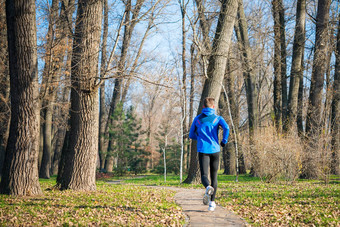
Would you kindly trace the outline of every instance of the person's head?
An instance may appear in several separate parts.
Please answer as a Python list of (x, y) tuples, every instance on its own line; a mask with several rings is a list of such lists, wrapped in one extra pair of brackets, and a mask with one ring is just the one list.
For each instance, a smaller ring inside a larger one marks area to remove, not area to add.
[(206, 97), (204, 100), (203, 104), (203, 108), (214, 108), (215, 100), (214, 98), (210, 97)]

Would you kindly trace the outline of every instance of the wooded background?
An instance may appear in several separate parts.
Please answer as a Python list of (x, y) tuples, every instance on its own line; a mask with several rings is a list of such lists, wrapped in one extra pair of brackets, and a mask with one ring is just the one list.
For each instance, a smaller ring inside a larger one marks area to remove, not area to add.
[(201, 112), (203, 99), (208, 96), (216, 98), (216, 112), (225, 118), (231, 129), (228, 145), (221, 150), (221, 167), (225, 174), (249, 173), (269, 181), (303, 178), (328, 180), (331, 174), (339, 174), (339, 107), (340, 43), (340, 1), (322, 0), (268, 0), (264, 1), (230, 0), (215, 1), (161, 0), (0, 0), (0, 149), (1, 193), (17, 195), (42, 194), (38, 179), (58, 174), (56, 187), (62, 189), (95, 190), (95, 171), (110, 172), (120, 175), (150, 171), (161, 173), (172, 172), (181, 176), (181, 181), (191, 183), (199, 179), (196, 143), (188, 140), (188, 131), (195, 116)]

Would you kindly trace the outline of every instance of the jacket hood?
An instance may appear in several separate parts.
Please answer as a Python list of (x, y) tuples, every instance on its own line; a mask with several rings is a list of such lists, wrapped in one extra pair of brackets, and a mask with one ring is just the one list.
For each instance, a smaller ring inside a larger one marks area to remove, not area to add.
[(202, 113), (208, 116), (211, 115), (215, 114), (215, 109), (211, 108), (203, 108)]

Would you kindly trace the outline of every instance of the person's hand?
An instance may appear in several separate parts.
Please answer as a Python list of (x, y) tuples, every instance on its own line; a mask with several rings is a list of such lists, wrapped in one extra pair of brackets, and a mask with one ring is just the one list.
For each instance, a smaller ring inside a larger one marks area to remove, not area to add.
[(222, 147), (225, 147), (226, 144), (222, 142), (220, 143)]

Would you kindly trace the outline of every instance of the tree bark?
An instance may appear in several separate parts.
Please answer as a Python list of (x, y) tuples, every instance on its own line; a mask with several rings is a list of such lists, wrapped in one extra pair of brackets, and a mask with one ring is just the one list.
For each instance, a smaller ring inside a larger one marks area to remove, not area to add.
[[(193, 44), (192, 44), (190, 49), (191, 57), (191, 66), (190, 83), (190, 87), (189, 106), (189, 128), (191, 123), (192, 125), (193, 119), (193, 105), (194, 101), (195, 85), (195, 79), (197, 59), (197, 55), (195, 55), (195, 49)], [(191, 145), (192, 141), (189, 140), (188, 147), (187, 146), (188, 156), (187, 165), (188, 165), (187, 169), (189, 169), (190, 164), (191, 150)]]
[[(105, 81), (103, 81), (100, 87), (100, 99), (99, 128), (99, 152), (100, 166), (100, 170), (104, 169), (105, 165), (105, 159), (107, 151), (107, 141), (105, 131), (107, 120), (107, 114), (105, 102)], [(107, 57), (106, 50), (107, 46), (108, 30), (108, 0), (103, 0), (104, 13), (103, 32), (102, 50), (101, 61), (100, 77), (103, 78), (105, 75), (105, 71), (107, 67)]]
[(60, 178), (60, 182), (61, 189), (70, 189), (84, 191), (91, 191), (96, 189), (95, 178), (95, 173), (98, 150), (99, 119), (98, 94), (98, 86), (96, 78), (98, 74), (98, 58), (100, 43), (102, 12), (102, 0), (79, 0), (78, 3), (77, 17), (73, 45), (73, 50), (71, 74), (71, 81), (72, 85), (71, 92), (71, 100), (70, 131), (67, 151), (68, 157), (65, 161), (64, 169)]
[[(224, 168), (224, 174), (231, 175), (236, 174), (236, 166), (235, 145), (236, 147), (235, 139), (237, 140), (239, 139), (234, 137), (238, 136), (239, 111), (236, 102), (235, 94), (234, 89), (234, 77), (231, 66), (230, 54), (228, 58), (227, 64), (224, 82), (225, 89), (227, 90), (227, 94), (222, 91), (220, 96), (219, 105), (222, 110), (222, 116), (231, 126), (231, 120), (233, 120), (235, 128), (235, 131), (231, 128), (230, 134), (233, 135), (229, 137), (228, 143), (222, 150), (223, 154)], [(228, 104), (230, 107), (232, 119), (230, 119), (228, 109)], [(229, 104), (227, 103), (227, 99), (225, 95), (228, 95)]]
[(282, 114), (281, 97), (282, 93), (281, 82), (282, 78), (280, 77), (282, 76), (281, 71), (281, 43), (280, 22), (280, 15), (279, 13), (280, 9), (280, 5), (279, 0), (273, 0), (272, 3), (272, 10), (274, 22), (274, 96), (273, 94), (274, 100), (274, 124), (278, 132), (281, 128), (282, 118)]
[[(57, 34), (61, 47), (57, 57), (59, 65), (59, 67), (57, 75), (59, 75), (62, 68), (63, 60), (65, 55), (65, 51), (67, 50), (65, 72), (70, 72), (71, 70), (71, 66), (70, 64), (72, 56), (72, 30), (68, 29), (74, 25), (68, 23), (73, 21), (71, 19), (75, 9), (74, 4), (74, 0), (69, 0), (68, 2), (64, 1), (61, 2), (61, 8), (59, 18), (59, 29), (57, 30)], [(69, 107), (69, 94), (70, 92), (68, 84), (70, 82), (70, 78), (67, 73), (64, 74), (65, 79), (62, 91), (62, 95), (61, 99), (63, 104), (58, 107), (58, 116), (64, 121), (61, 126), (58, 127), (57, 137), (54, 149), (53, 160), (51, 171), (51, 174), (54, 175), (58, 174), (59, 164), (61, 158), (64, 145), (65, 140), (66, 131), (69, 125), (69, 113), (68, 115)]]
[(306, 0), (298, 0), (297, 4), (296, 15), (296, 20), (294, 40), (293, 49), (292, 64), (290, 76), (290, 81), (288, 103), (287, 120), (285, 128), (286, 132), (290, 130), (296, 130), (298, 105), (298, 98), (300, 79), (300, 74), (303, 73), (303, 67), (302, 65), (305, 40), (305, 31), (306, 9)]
[(332, 148), (332, 153), (331, 170), (332, 174), (340, 175), (340, 159), (339, 161), (340, 156), (339, 152), (340, 148), (340, 129), (339, 125), (340, 117), (340, 16), (339, 14), (338, 31), (337, 36), (336, 57), (335, 72), (334, 76), (333, 89), (333, 98), (331, 106), (332, 111), (331, 112), (331, 128), (332, 142), (331, 140)]
[(300, 138), (303, 138), (304, 136), (304, 122), (303, 115), (304, 93), (303, 73), (304, 71), (304, 52), (302, 53), (301, 62), (301, 69), (297, 74), (296, 76), (299, 77), (298, 97), (298, 101), (297, 114), (296, 121), (298, 130), (298, 134)]
[[(0, 90), (0, 148), (0, 166), (3, 166), (4, 159), (7, 143), (9, 133), (10, 117), (10, 79), (8, 61), (8, 50), (7, 37), (6, 20), (6, 16), (5, 1), (3, 0), (0, 3), (0, 85), (1, 83)], [(0, 168), (0, 175), (1, 177), (2, 168)]]
[[(210, 56), (208, 69), (207, 72), (207, 77), (205, 81), (199, 106), (198, 113), (202, 112), (203, 106), (203, 100), (207, 97), (213, 97), (217, 101), (219, 100), (223, 79), (224, 77), (227, 59), (232, 34), (238, 5), (238, 0), (223, 0), (217, 26), (212, 48), (212, 55)], [(192, 183), (196, 176), (198, 171), (197, 154), (196, 150), (197, 142), (193, 141), (192, 145), (191, 158), (188, 175), (187, 179), (183, 182), (188, 183)]]
[(182, 95), (181, 100), (182, 118), (181, 120), (183, 121), (182, 128), (183, 135), (182, 136), (182, 140), (184, 148), (183, 155), (184, 155), (183, 159), (183, 163), (187, 163), (187, 159), (189, 155), (187, 155), (186, 149), (186, 145), (188, 136), (184, 136), (187, 134), (187, 95), (186, 88), (187, 90), (186, 83), (187, 74), (186, 63), (186, 30), (185, 23), (186, 11), (186, 7), (188, 3), (185, 3), (185, 0), (180, 0), (180, 4), (182, 24), (182, 76), (182, 86), (181, 88), (183, 92), (181, 92)]
[(286, 45), (285, 24), (285, 20), (284, 7), (283, 0), (279, 0), (279, 13), (280, 33), (281, 63), (281, 93), (282, 113), (282, 117), (283, 127), (286, 127), (283, 125), (285, 125), (287, 117), (287, 107), (288, 103), (287, 86), (287, 56)]
[(199, 20), (200, 22), (200, 27), (202, 32), (203, 38), (203, 44), (204, 48), (207, 53), (202, 53), (204, 56), (204, 54), (206, 55), (209, 51), (210, 53), (211, 46), (211, 42), (209, 38), (210, 25), (205, 15), (205, 9), (202, 0), (195, 0), (197, 7)]
[[(326, 70), (325, 64), (327, 54), (326, 53), (327, 48), (328, 32), (328, 26), (330, 3), (332, 2), (329, 0), (319, 0), (318, 3), (318, 8), (316, 20), (315, 45), (315, 49), (313, 63), (313, 69), (312, 73), (310, 93), (307, 114), (306, 126), (306, 130), (307, 136), (311, 137), (318, 137), (320, 129), (321, 112), (322, 98), (322, 91), (324, 79), (324, 75)], [(317, 138), (313, 139), (317, 141)]]
[[(326, 70), (325, 64), (327, 55), (326, 50), (327, 50), (328, 32), (329, 13), (331, 1), (329, 0), (318, 0), (318, 8), (316, 20), (315, 45), (315, 49), (313, 62), (313, 66), (308, 107), (307, 111), (306, 128), (306, 133), (310, 147), (308, 152), (315, 152), (318, 146), (319, 142), (319, 137), (321, 130), (321, 122), (322, 92), (324, 81), (324, 77)], [(315, 160), (311, 156), (307, 158), (304, 164), (304, 170), (301, 177), (308, 178), (314, 178), (317, 176), (315, 162)]]
[(255, 74), (253, 70), (252, 58), (248, 35), (248, 30), (247, 21), (245, 16), (243, 4), (243, 0), (240, 0), (238, 7), (238, 21), (236, 30), (239, 30), (236, 33), (237, 37), (243, 56), (243, 75), (245, 83), (248, 109), (249, 132), (251, 141), (255, 134), (258, 124), (258, 110), (257, 103), (256, 99), (257, 95), (255, 84)]
[(55, 28), (58, 10), (58, 0), (53, 0), (49, 16), (49, 24), (47, 36), (47, 40), (45, 58), (45, 64), (43, 74), (43, 81), (45, 82), (41, 90), (43, 92), (42, 97), (42, 110), (44, 119), (42, 128), (43, 138), (43, 150), (42, 159), (39, 172), (39, 177), (42, 178), (49, 179), (50, 177), (51, 158), (52, 148), (52, 126), (53, 104), (55, 97), (55, 89), (52, 82), (55, 77), (53, 68), (55, 63), (54, 49), (55, 33)]
[(9, 56), (9, 66), (11, 85), (11, 118), (9, 139), (6, 151), (0, 187), (1, 193), (24, 196), (27, 195), (37, 195), (42, 194), (38, 179), (38, 163), (40, 120), (39, 119), (39, 98), (37, 56), (37, 42), (35, 12), (35, 0), (16, 0), (18, 1), (6, 0), (6, 12)]

